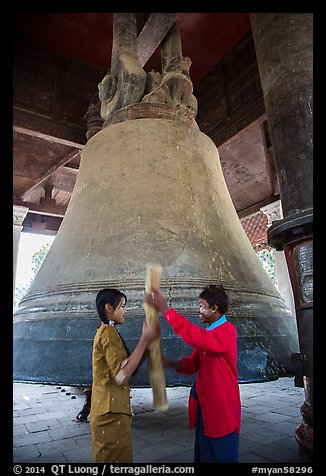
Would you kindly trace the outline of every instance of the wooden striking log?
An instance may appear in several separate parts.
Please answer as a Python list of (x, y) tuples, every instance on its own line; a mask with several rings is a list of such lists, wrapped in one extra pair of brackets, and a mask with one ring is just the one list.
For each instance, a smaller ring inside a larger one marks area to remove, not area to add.
[[(165, 372), (162, 364), (161, 349), (161, 342), (160, 337), (152, 341), (149, 347), (150, 368), (149, 375), (150, 384), (152, 388), (154, 405), (155, 409), (165, 411), (169, 406), (167, 401)], [(157, 265), (147, 265), (147, 273), (145, 287), (146, 293), (150, 293), (154, 289), (159, 289), (161, 276), (161, 266)], [(158, 311), (152, 306), (146, 303), (145, 304), (146, 322), (151, 325), (151, 324), (158, 323)]]

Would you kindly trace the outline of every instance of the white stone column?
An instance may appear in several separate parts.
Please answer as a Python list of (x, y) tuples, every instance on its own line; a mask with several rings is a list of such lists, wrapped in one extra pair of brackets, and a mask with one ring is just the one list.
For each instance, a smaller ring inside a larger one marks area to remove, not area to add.
[(27, 207), (14, 205), (13, 208), (13, 296), (15, 292), (16, 275), (18, 255), (20, 237), (21, 231), (23, 227), (22, 225), (25, 218), (27, 214), (29, 209)]
[[(286, 260), (285, 255), (283, 251), (278, 251), (274, 250), (275, 266), (275, 270), (277, 281), (277, 285), (278, 289), (286, 304), (291, 311), (294, 317), (296, 316), (295, 307), (292, 288), (290, 279)], [(268, 217), (268, 227), (272, 226), (272, 222), (283, 218), (282, 206), (280, 200), (279, 200), (259, 209)]]

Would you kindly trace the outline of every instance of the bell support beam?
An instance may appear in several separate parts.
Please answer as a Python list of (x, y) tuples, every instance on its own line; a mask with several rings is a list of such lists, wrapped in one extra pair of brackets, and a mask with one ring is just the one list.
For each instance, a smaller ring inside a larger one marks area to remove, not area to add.
[(151, 13), (142, 30), (138, 36), (137, 41), (137, 48), (139, 61), (142, 68), (147, 62), (158, 47), (174, 23), (178, 13)]

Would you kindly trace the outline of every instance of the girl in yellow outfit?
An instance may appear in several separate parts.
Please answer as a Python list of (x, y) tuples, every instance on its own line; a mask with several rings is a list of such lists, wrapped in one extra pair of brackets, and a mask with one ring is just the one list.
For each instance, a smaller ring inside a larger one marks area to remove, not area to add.
[(97, 330), (93, 343), (92, 363), (93, 377), (90, 422), (92, 438), (92, 462), (97, 463), (132, 463), (132, 455), (131, 422), (132, 416), (130, 401), (130, 387), (128, 381), (138, 366), (148, 345), (154, 338), (159, 336), (159, 326), (148, 326), (144, 320), (142, 333), (137, 345), (130, 356), (115, 326), (124, 322), (126, 312), (125, 307), (127, 299), (124, 293), (115, 289), (103, 289), (97, 294), (96, 301), (97, 311), (102, 322)]

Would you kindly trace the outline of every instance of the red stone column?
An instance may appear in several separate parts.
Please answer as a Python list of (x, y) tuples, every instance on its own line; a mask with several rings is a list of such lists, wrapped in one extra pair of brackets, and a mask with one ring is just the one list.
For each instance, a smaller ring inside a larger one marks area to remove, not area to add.
[(313, 323), (313, 264), (312, 259), (313, 241), (312, 162), (313, 152), (312, 123), (313, 115), (312, 111), (313, 37), (312, 13), (251, 13), (252, 29), (269, 127), (280, 189), (280, 195), (284, 218), (274, 222), (268, 231), (268, 243), (279, 251), (285, 250), (296, 307), (296, 315), (300, 346), (299, 369), (295, 382), (304, 386), (305, 392), (305, 401), (301, 408), (303, 422), (296, 428), (295, 435), (301, 449), (313, 451), (313, 390), (312, 367), (313, 345), (312, 335)]

